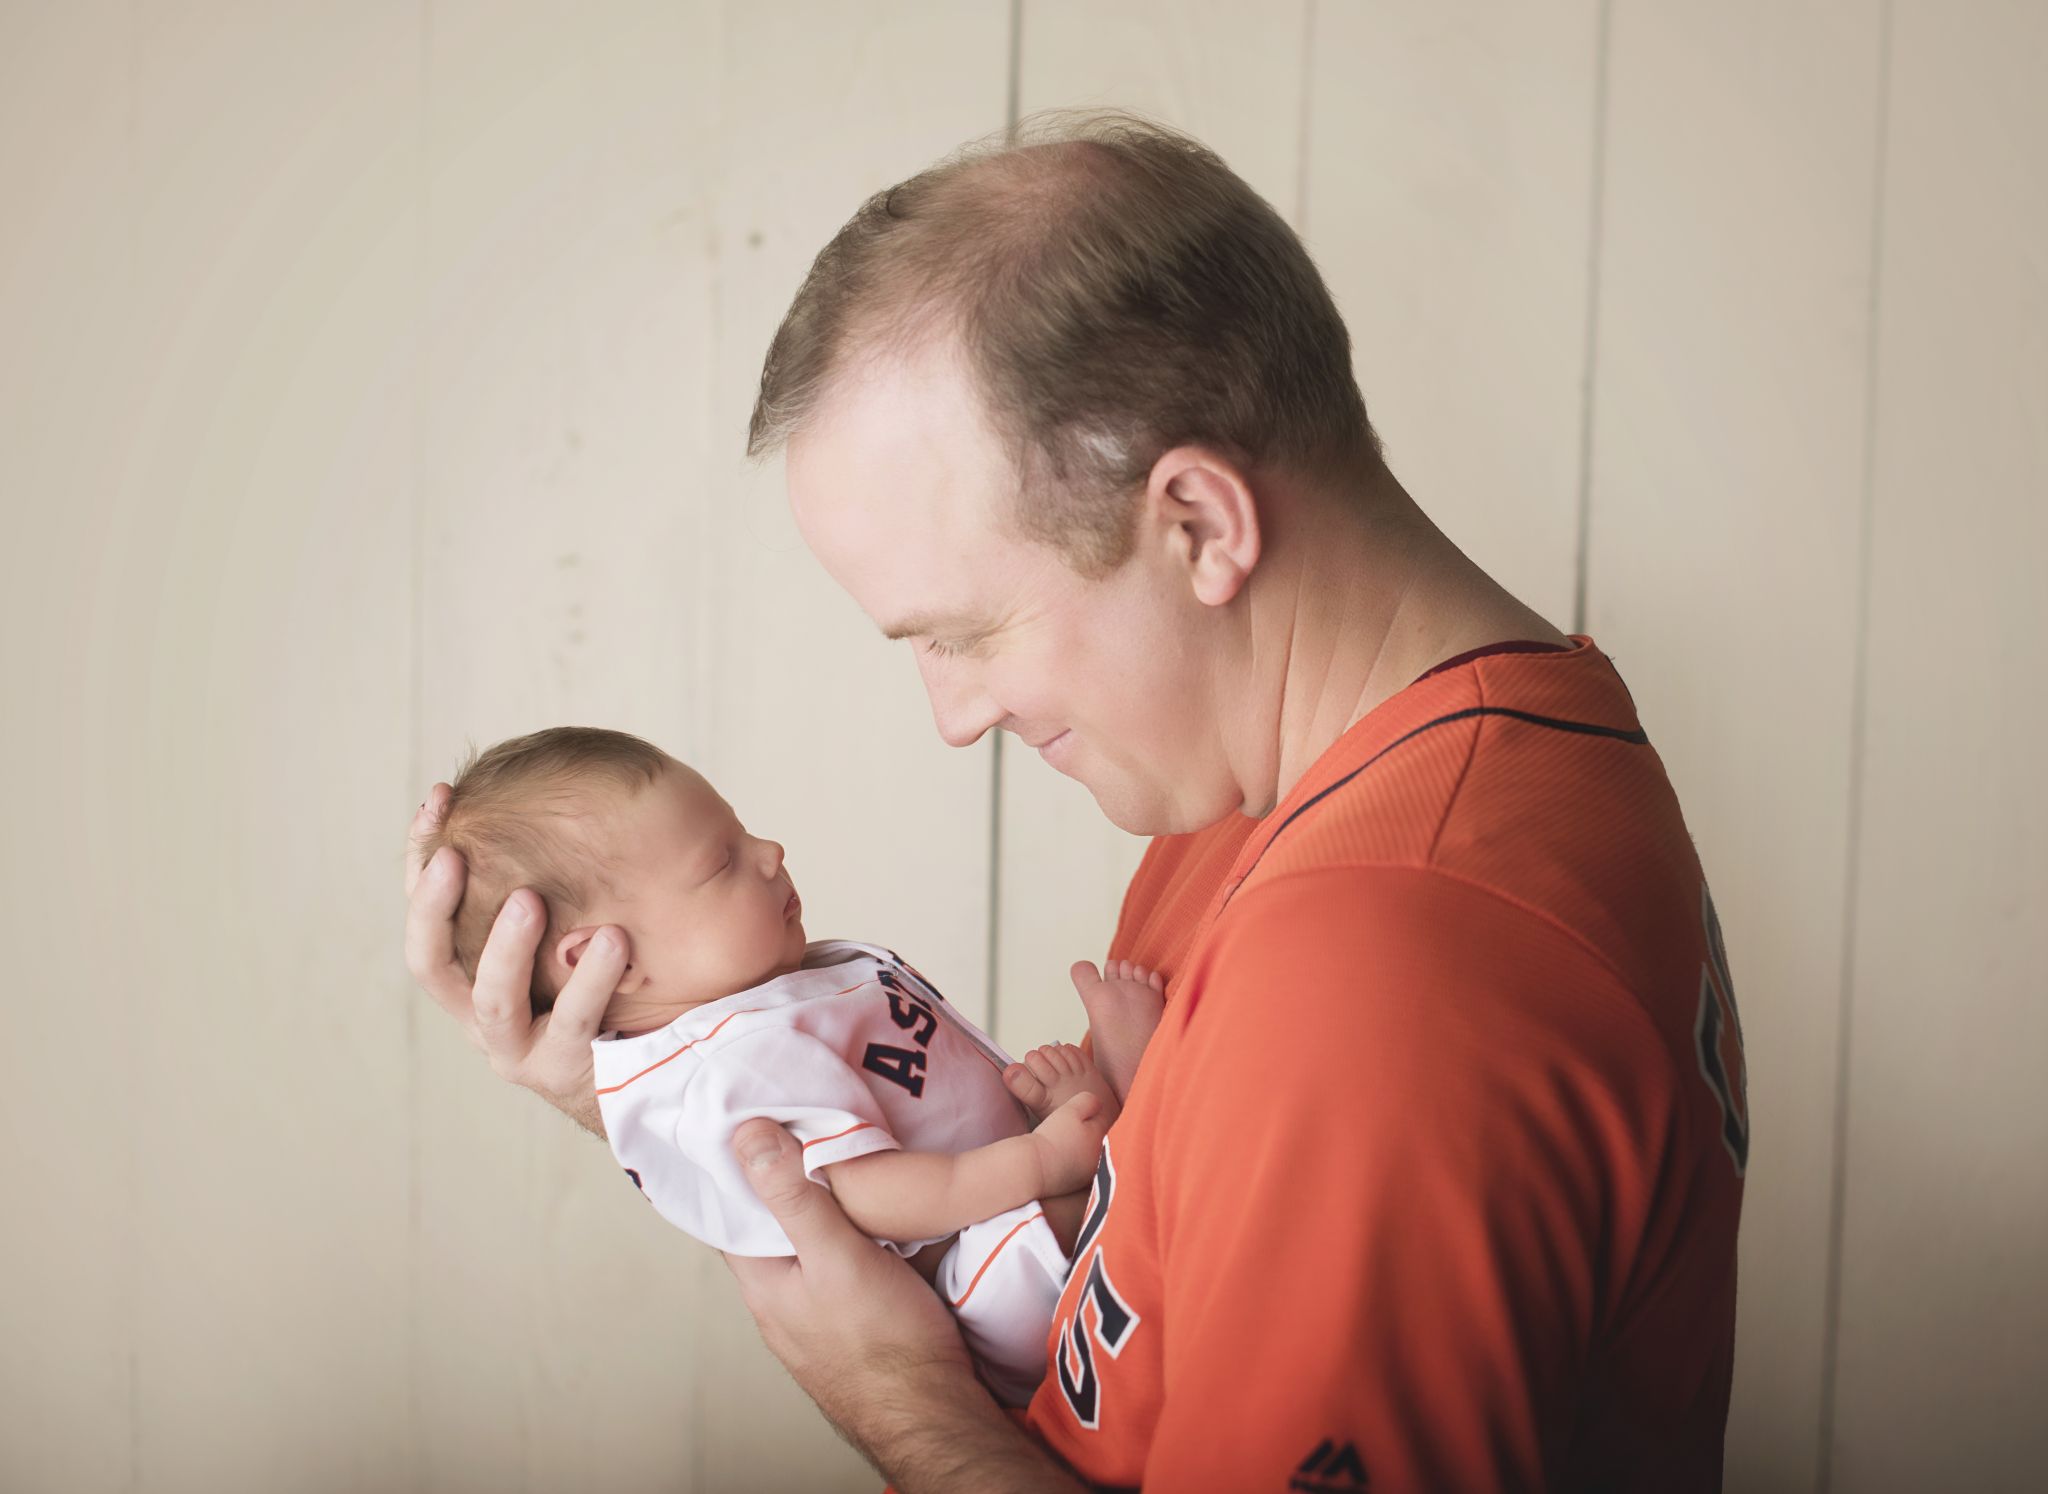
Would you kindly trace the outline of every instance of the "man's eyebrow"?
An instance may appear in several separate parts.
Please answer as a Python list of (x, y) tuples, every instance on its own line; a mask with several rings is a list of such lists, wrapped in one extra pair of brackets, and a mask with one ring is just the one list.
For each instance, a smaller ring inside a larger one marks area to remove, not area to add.
[(970, 635), (988, 630), (986, 625), (964, 614), (916, 613), (881, 629), (885, 638), (894, 641), (918, 635), (941, 636)]

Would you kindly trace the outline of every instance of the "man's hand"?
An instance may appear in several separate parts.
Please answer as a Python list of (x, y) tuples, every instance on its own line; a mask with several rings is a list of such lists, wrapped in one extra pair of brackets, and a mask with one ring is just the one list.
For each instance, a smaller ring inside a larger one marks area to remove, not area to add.
[(799, 1146), (779, 1125), (759, 1118), (738, 1128), (732, 1145), (751, 1183), (797, 1250), (796, 1258), (725, 1257), (764, 1341), (834, 1426), (905, 1494), (942, 1490), (1072, 1491), (1081, 1486), (1010, 1424), (976, 1378), (957, 1327), (937, 1296), (908, 1264), (868, 1239), (850, 1222), (827, 1189), (807, 1179)]
[(467, 877), (461, 856), (444, 847), (422, 866), (421, 841), (440, 825), (451, 794), (448, 784), (436, 783), (412, 822), (405, 878), (408, 907), (405, 936), (406, 962), (411, 975), (462, 1028), (500, 1077), (527, 1087), (595, 1134), (604, 1134), (595, 1096), (590, 1045), (630, 955), (624, 930), (607, 927), (594, 936), (549, 1013), (534, 1020), (529, 997), (537, 948), (545, 926), (542, 903), (534, 892), (522, 888), (507, 898), (480, 957), (474, 987), (455, 956), (454, 919)]

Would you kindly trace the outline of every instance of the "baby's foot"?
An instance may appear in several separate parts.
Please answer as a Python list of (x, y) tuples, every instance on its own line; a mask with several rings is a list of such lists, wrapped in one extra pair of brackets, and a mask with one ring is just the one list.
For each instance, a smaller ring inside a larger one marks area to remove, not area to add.
[(1039, 1148), (1040, 1181), (1035, 1197), (1044, 1198), (1075, 1192), (1087, 1186), (1094, 1173), (1109, 1124), (1116, 1114), (1115, 1101), (1085, 1088), (1074, 1093), (1044, 1118), (1030, 1135)]
[(1126, 1097), (1146, 1046), (1162, 1017), (1165, 980), (1160, 973), (1126, 960), (1107, 962), (1100, 973), (1091, 961), (1077, 962), (1069, 972), (1088, 1014), (1095, 1058), (1119, 1098)]
[(1035, 1120), (1043, 1122), (1074, 1096), (1083, 1092), (1095, 1094), (1106, 1110), (1105, 1129), (1121, 1109), (1117, 1094), (1099, 1066), (1076, 1046), (1062, 1043), (1044, 1046), (1028, 1052), (1022, 1062), (1011, 1065), (1003, 1071), (1003, 1079), (1013, 1095), (1025, 1105)]

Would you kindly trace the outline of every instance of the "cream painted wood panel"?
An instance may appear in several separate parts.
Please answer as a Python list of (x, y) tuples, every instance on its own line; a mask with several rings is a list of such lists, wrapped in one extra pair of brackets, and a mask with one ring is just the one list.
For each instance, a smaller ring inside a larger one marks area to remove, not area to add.
[(2048, 633), (2048, 414), (2048, 113), (2039, 84), (2048, 63), (2048, 14), (2036, 5), (1897, 6), (1887, 121), (1870, 552), (1865, 731), (1854, 923), (1840, 1304), (1830, 1487), (1845, 1491), (2038, 1489), (2048, 1454), (2040, 1391), (2048, 1382), (2047, 1114), (2040, 1066), (2048, 1038), (2048, 800), (2040, 769), (2048, 725), (2041, 642)]
[(1877, 0), (1819, 6), (1618, 7), (1612, 20), (1594, 415), (1587, 628), (1616, 658), (1679, 793), (1726, 929), (1744, 1020), (1754, 1132), (1742, 1225), (1736, 1380), (1728, 1441), (1728, 1486), (1745, 1490), (1810, 1489), (1816, 1469), (1834, 1103), (1864, 440), (1880, 38)]
[(127, 445), (125, 546), (139, 564), (119, 603), (150, 663), (125, 728), (148, 746), (146, 806), (131, 847), (149, 967), (134, 991), (134, 1454), (138, 1479), (152, 1489), (372, 1487), (406, 1475), (409, 1175), (405, 1048), (410, 996), (393, 962), (391, 802), (407, 803), (411, 377), (414, 344), (416, 9), (377, 0), (346, 8), (215, 7), (208, 25), (157, 7), (138, 8), (127, 52), (132, 70), (132, 343), (147, 383)]
[[(8, 1409), (0, 1456), (8, 1487), (305, 1488), (393, 1486), (405, 1477), (407, 1290), (406, 1014), (408, 998), (392, 962), (391, 831), (367, 811), (405, 794), (409, 547), (406, 372), (412, 335), (408, 80), (414, 33), (409, 6), (366, 4), (311, 24), (248, 6), (208, 28), (133, 7), (20, 7), (6, 18), (3, 420), (10, 544), (9, 635), (37, 648), (9, 694), (36, 707), (44, 770), (22, 780), (29, 865), (10, 820), (8, 881), (29, 879), (25, 908), (54, 899), (47, 925), (22, 944), (30, 982), (10, 1013), (10, 1097), (41, 1112), (10, 1129), (8, 1266)], [(26, 1194), (12, 1188), (14, 1142), (32, 1169)]]
[[(711, 267), (711, 368), (706, 457), (679, 495), (701, 511), (706, 557), (697, 661), (704, 687), (703, 765), (753, 827), (785, 844), (812, 937), (860, 937), (899, 949), (966, 1011), (985, 1016), (991, 754), (986, 746), (956, 752), (938, 739), (907, 645), (888, 643), (804, 550), (787, 510), (780, 460), (749, 468), (743, 457), (746, 427), (768, 343), (813, 257), (867, 196), (1003, 122), (1010, 17), (1002, 0), (921, 0), (851, 6), (820, 2), (794, 6), (730, 6), (722, 12), (715, 175), (701, 231)], [(876, 1480), (764, 1351), (722, 1263), (703, 1250), (692, 1256), (701, 1309), (690, 1325), (701, 1444), (696, 1487), (719, 1490), (874, 1489)]]
[[(733, 116), (735, 52), (724, 8), (650, 3), (585, 10), (436, 5), (428, 70), (428, 302), (434, 335), (426, 395), (428, 485), (422, 590), (422, 779), (447, 771), (465, 735), (480, 741), (565, 720), (638, 731), (703, 768), (758, 831), (789, 840), (802, 878), (803, 843), (761, 781), (810, 781), (820, 747), (802, 701), (855, 682), (827, 648), (773, 647), (764, 620), (818, 609), (793, 586), (802, 555), (787, 550), (754, 567), (733, 554), (725, 512), (737, 498), (737, 440), (720, 421), (729, 309), (718, 218), (729, 160), (749, 123)], [(427, 1483), (528, 1488), (732, 1488), (716, 1471), (736, 1432), (722, 1387), (761, 1385), (744, 1438), (761, 1488), (850, 1486), (867, 1475), (771, 1362), (731, 1295), (718, 1257), (659, 1219), (622, 1179), (607, 1149), (503, 1088), (429, 1015), (422, 1032), (422, 1477)], [(814, 909), (859, 873), (858, 833), (829, 815), (813, 827), (824, 877), (804, 881)], [(778, 681), (759, 713), (741, 718), (731, 682)], [(979, 868), (979, 847), (956, 849), (957, 867)]]
[[(577, 723), (627, 728), (690, 758), (705, 736), (699, 630), (707, 620), (704, 503), (693, 479), (711, 456), (706, 424), (713, 317), (705, 233), (720, 67), (715, 6), (653, 3), (575, 9), (477, 2), (422, 9), (423, 267), (418, 301), (427, 343), (418, 392), (421, 489), (416, 786), (453, 773), (466, 747), (546, 725)], [(662, 1222), (623, 1178), (603, 1143), (498, 1081), (424, 998), (418, 998), (414, 1097), (418, 1155), (415, 1365), (419, 1480), (424, 1487), (513, 1489), (693, 1487), (698, 1450), (692, 1343), (700, 1305), (694, 1243)]]
[(0, 1063), (0, 1345), (0, 1483), (20, 1489), (127, 1490), (134, 1478), (135, 1150), (138, 1113), (130, 1098), (139, 1058), (133, 1019), (151, 962), (138, 946), (157, 926), (132, 838), (148, 814), (150, 746), (134, 728), (127, 702), (144, 694), (150, 674), (145, 619), (155, 605), (149, 553), (130, 538), (141, 496), (127, 487), (125, 443), (148, 379), (132, 336), (135, 285), (127, 7), (110, 1), (0, 15), (0, 504), (8, 541), (0, 547), (0, 671), (9, 695), (0, 755), (11, 789), (0, 840), (0, 933), (14, 961)]
[(1598, 40), (1596, 0), (1528, 7), (1487, 0), (1407, 0), (1393, 4), (1316, 7), (1303, 228), (1350, 328), (1357, 376), (1391, 468), (1439, 527), (1522, 600), (1560, 627), (1570, 627), (1576, 577)]
[[(1307, 7), (1302, 1), (1256, 8), (1210, 3), (1191, 5), (1155, 0), (1110, 4), (1024, 0), (1020, 20), (1019, 106), (1024, 115), (1052, 108), (1124, 107), (1187, 131), (1213, 148), (1286, 216), (1293, 217), (1299, 186), (1302, 81)], [(1108, 948), (1127, 883), (1147, 843), (1106, 821), (1086, 788), (1052, 770), (1020, 740), (1002, 742), (997, 938), (998, 1038), (1015, 1052), (1053, 1040), (1079, 1040), (1087, 1021), (1066, 971), (1076, 959), (1100, 960)]]

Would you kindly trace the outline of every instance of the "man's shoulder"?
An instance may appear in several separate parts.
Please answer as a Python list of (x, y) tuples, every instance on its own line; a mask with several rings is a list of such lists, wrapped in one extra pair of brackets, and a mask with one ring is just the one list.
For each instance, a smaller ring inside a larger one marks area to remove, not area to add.
[(1594, 953), (1633, 989), (1656, 983), (1676, 932), (1690, 932), (1702, 882), (1698, 859), (1661, 761), (1639, 724), (1626, 688), (1602, 655), (1547, 670), (1506, 659), (1495, 672), (1482, 665), (1444, 678), (1400, 726), (1288, 815), (1246, 869), (1232, 901), (1284, 883), (1286, 901), (1323, 904), (1335, 926), (1373, 917), (1388, 900), (1423, 895), (1469, 924), (1488, 907), (1519, 912), (1495, 921), (1496, 938), (1551, 926)]

